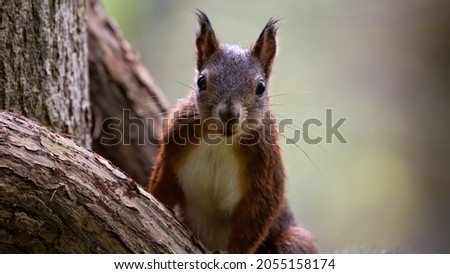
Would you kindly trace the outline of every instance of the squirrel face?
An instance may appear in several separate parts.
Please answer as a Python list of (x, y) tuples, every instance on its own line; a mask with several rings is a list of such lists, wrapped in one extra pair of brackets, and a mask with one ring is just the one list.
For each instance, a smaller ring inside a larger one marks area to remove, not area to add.
[(209, 20), (204, 13), (199, 11), (197, 15), (200, 27), (196, 40), (197, 52), (197, 69), (195, 79), (197, 89), (193, 91), (195, 95), (197, 109), (201, 119), (208, 130), (228, 136), (237, 135), (242, 132), (242, 125), (260, 127), (265, 114), (269, 109), (268, 84), (273, 60), (276, 53), (276, 20), (270, 20), (265, 27), (254, 45), (248, 49), (243, 49), (237, 46), (227, 45), (220, 45), (216, 38)]

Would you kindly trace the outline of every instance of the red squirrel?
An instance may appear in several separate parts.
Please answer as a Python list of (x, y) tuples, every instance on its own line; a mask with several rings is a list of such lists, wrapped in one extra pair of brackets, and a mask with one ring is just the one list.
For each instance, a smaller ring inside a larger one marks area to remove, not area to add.
[(277, 29), (277, 20), (271, 19), (266, 25), (256, 42), (248, 49), (230, 45), (221, 45), (217, 39), (208, 18), (204, 12), (198, 10), (197, 15), (200, 28), (196, 37), (197, 58), (196, 62), (195, 85), (187, 97), (179, 101), (169, 119), (169, 123), (163, 133), (160, 151), (149, 182), (148, 190), (158, 200), (174, 210), (176, 214), (210, 250), (220, 250), (230, 253), (317, 253), (316, 242), (308, 231), (296, 225), (293, 215), (287, 203), (285, 192), (286, 173), (279, 144), (279, 135), (275, 120), (270, 111), (268, 84), (277, 47), (276, 37)]

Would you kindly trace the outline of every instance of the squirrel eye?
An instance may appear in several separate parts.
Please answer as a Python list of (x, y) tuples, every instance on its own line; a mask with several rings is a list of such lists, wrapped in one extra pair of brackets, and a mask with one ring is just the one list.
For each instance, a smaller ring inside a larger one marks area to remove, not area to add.
[(204, 75), (202, 74), (201, 74), (198, 79), (197, 81), (197, 85), (200, 91), (201, 90), (205, 90), (206, 88), (206, 79)]
[(261, 95), (265, 92), (265, 84), (264, 80), (260, 80), (257, 85), (256, 92), (256, 94), (260, 96)]

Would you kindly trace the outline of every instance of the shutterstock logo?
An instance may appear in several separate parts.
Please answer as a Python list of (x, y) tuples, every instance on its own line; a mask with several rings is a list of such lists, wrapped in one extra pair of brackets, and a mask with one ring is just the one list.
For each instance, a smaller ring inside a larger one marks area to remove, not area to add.
[[(289, 118), (281, 119), (279, 122), (279, 130), (281, 134), (287, 134), (291, 131), (293, 131), (293, 135), (292, 138), (289, 138), (285, 135), (288, 140), (287, 144), (296, 144), (302, 140), (307, 144), (318, 144), (324, 141), (324, 136), (318, 136), (312, 137), (310, 133), (311, 127), (317, 127), (319, 128), (325, 126), (325, 143), (333, 143), (334, 137), (336, 138), (339, 143), (346, 144), (348, 143), (344, 137), (339, 130), (340, 128), (348, 118), (344, 117), (339, 118), (334, 124), (333, 119), (333, 109), (326, 109), (326, 113), (325, 124), (320, 120), (315, 118), (310, 118), (305, 120), (302, 124), (302, 130), (293, 128), (294, 124), (294, 120)], [(288, 129), (286, 132), (286, 128)]]
[[(163, 140), (158, 134), (162, 131), (163, 125), (172, 125), (176, 124), (177, 129), (173, 129), (173, 137), (172, 141), (177, 141), (181, 146), (189, 143), (198, 143), (200, 139), (204, 143), (214, 145), (224, 142), (231, 145), (237, 143), (249, 145), (253, 145), (259, 142), (267, 142), (271, 143), (273, 139), (264, 137), (264, 134), (268, 135), (277, 134), (276, 131), (283, 137), (279, 139), (289, 145), (297, 145), (302, 142), (308, 144), (330, 143), (337, 142), (343, 144), (349, 143), (340, 130), (348, 118), (347, 117), (333, 118), (333, 109), (325, 109), (325, 121), (315, 118), (309, 118), (303, 121), (300, 126), (294, 122), (294, 119), (286, 118), (275, 120), (268, 120), (248, 119), (236, 124), (231, 127), (219, 119), (209, 118), (204, 120), (198, 119), (181, 119), (180, 113), (175, 112), (172, 118), (154, 118), (142, 119), (133, 117), (130, 110), (125, 109), (121, 118), (109, 118), (104, 120), (102, 126), (102, 136), (100, 140), (101, 144), (106, 146), (123, 145), (144, 145), (148, 143), (155, 144), (160, 144), (171, 140)], [(321, 129), (322, 134), (313, 136), (310, 132), (314, 129)]]

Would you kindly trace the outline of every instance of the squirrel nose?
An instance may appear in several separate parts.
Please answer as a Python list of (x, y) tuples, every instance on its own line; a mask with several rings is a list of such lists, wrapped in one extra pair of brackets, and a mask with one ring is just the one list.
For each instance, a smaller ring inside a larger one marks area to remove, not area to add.
[(236, 124), (239, 122), (240, 112), (238, 108), (236, 107), (225, 107), (219, 109), (218, 113), (221, 120), (229, 126)]

